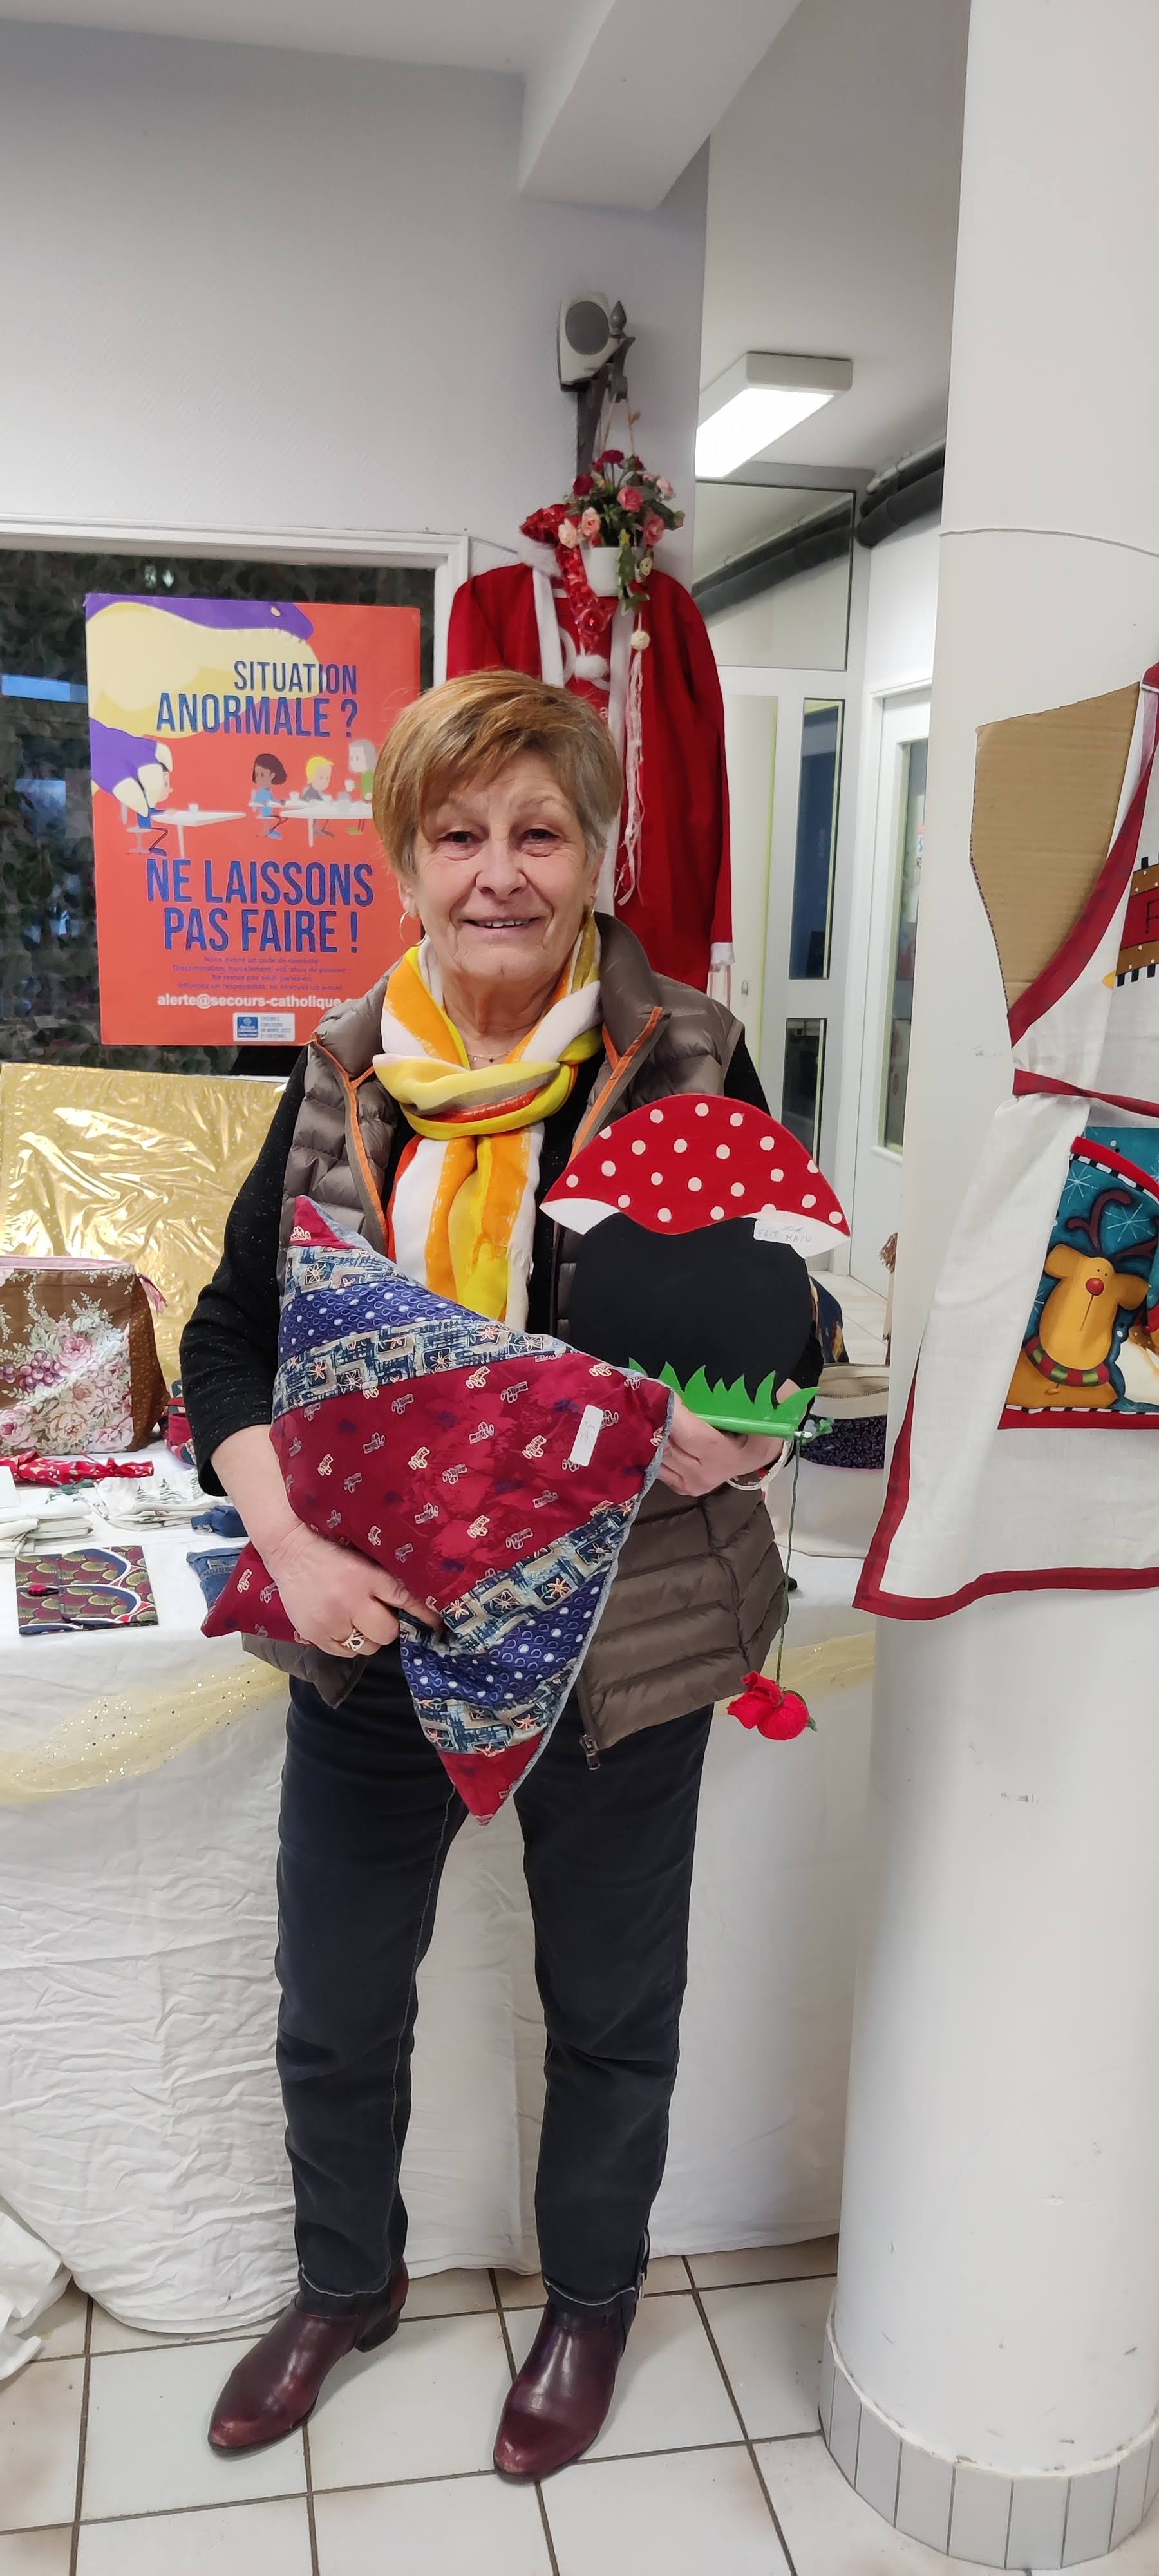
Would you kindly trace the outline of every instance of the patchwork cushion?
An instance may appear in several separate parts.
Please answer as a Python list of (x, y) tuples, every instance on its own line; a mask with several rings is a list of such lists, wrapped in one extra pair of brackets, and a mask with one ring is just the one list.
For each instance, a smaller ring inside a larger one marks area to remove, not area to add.
[[(420, 1722), (474, 1814), (492, 1815), (542, 1747), (574, 1684), (615, 1573), (621, 1547), (660, 1462), (672, 1403), (664, 1387), (585, 1356), (548, 1336), (522, 1335), (439, 1298), (361, 1241), (341, 1236), (311, 1201), (298, 1200), (287, 1266), (271, 1431), (292, 1508), (307, 1526), (379, 1563), (439, 1617), (437, 1631), (402, 1617), (401, 1656)], [(248, 1546), (203, 1629), (288, 1639), (294, 1634), (270, 1574)]]

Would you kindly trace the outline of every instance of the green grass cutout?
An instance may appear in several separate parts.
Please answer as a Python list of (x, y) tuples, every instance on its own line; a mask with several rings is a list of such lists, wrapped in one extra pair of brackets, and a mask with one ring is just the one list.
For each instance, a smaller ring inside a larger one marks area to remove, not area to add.
[[(819, 1391), (816, 1387), (796, 1391), (779, 1405), (776, 1398), (776, 1371), (770, 1373), (751, 1396), (742, 1378), (731, 1384), (710, 1384), (703, 1366), (684, 1385), (668, 1363), (658, 1372), (659, 1381), (678, 1394), (691, 1411), (720, 1429), (740, 1434), (769, 1433), (792, 1439), (800, 1435), (807, 1410)], [(633, 1361), (630, 1366), (641, 1375), (653, 1374)]]

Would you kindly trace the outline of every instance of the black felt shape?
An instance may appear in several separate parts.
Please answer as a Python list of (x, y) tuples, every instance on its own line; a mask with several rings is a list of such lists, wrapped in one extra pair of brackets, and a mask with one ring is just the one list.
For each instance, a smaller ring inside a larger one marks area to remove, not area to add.
[(657, 1233), (618, 1213), (580, 1236), (567, 1322), (574, 1347), (622, 1367), (637, 1361), (652, 1376), (669, 1362), (683, 1385), (703, 1366), (710, 1381), (742, 1379), (751, 1395), (772, 1370), (778, 1385), (786, 1378), (800, 1379), (800, 1367), (815, 1328), (811, 1284), (804, 1259), (788, 1245), (756, 1241), (753, 1219), (726, 1220), (680, 1236)]

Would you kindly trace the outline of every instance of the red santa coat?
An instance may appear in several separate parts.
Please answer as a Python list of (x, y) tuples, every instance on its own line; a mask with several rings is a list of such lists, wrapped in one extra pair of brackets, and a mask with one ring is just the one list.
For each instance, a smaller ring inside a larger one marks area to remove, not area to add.
[[(622, 836), (615, 911), (640, 939), (655, 970), (704, 990), (711, 965), (732, 958), (728, 804), (722, 699), (717, 668), (704, 622), (688, 591), (670, 575), (653, 571), (641, 620), (650, 637), (641, 673), (641, 813), (634, 888), (625, 887)], [(583, 654), (566, 597), (525, 562), (476, 575), (459, 589), (452, 606), (448, 643), (448, 677), (499, 666), (556, 678), (609, 714), (609, 683), (592, 676), (592, 657)], [(548, 631), (552, 607), (559, 641)]]

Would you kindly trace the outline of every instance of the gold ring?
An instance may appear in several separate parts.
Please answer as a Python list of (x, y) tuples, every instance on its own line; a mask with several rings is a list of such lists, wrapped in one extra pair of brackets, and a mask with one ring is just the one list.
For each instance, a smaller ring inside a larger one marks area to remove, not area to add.
[(355, 1626), (340, 1643), (343, 1650), (355, 1653), (365, 1651), (368, 1641)]

